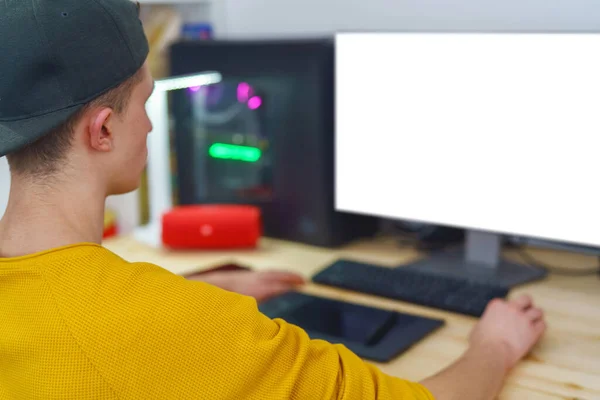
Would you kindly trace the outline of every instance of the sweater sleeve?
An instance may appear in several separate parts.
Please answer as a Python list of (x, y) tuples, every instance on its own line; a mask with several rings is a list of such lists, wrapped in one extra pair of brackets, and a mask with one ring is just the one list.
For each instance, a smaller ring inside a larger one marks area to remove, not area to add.
[(254, 299), (225, 291), (201, 282), (189, 281), (150, 264), (135, 264), (134, 271), (122, 282), (117, 301), (102, 320), (94, 322), (94, 330), (104, 338), (100, 343), (84, 339), (90, 336), (80, 331), (82, 347), (121, 399), (285, 399), (388, 400), (432, 400), (431, 394), (421, 385), (385, 375), (373, 366), (363, 361), (343, 346), (310, 339), (302, 329), (278, 319), (273, 320), (260, 313)]

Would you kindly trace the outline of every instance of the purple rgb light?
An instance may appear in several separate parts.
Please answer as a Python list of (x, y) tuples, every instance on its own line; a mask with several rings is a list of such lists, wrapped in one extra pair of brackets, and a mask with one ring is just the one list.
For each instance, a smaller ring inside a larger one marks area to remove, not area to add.
[(237, 92), (237, 96), (238, 100), (240, 103), (244, 103), (248, 101), (250, 97), (251, 88), (249, 84), (244, 82), (243, 82), (238, 85)]
[(262, 104), (262, 99), (256, 95), (248, 100), (248, 105), (249, 109), (254, 110), (258, 109)]

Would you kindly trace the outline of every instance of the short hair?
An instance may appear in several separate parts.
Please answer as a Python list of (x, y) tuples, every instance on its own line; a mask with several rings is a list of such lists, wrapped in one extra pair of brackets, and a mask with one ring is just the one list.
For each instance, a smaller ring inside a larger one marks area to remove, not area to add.
[(10, 154), (7, 157), (11, 172), (17, 175), (45, 178), (58, 172), (72, 144), (75, 127), (85, 113), (91, 109), (99, 107), (110, 107), (119, 115), (127, 108), (133, 90), (143, 79), (141, 67), (135, 74), (122, 83), (88, 103), (67, 120), (47, 133), (37, 140)]

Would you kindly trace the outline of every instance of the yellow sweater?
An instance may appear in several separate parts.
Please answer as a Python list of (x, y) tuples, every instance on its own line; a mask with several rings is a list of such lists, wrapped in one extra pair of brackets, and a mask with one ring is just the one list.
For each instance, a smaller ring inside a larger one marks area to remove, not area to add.
[(423, 386), (385, 375), (341, 346), (309, 339), (304, 331), (281, 320), (272, 320), (258, 312), (254, 299), (224, 291), (204, 283), (189, 281), (157, 266), (145, 263), (128, 263), (103, 247), (91, 244), (79, 244), (18, 258), (0, 259), (0, 400), (107, 399), (233, 399), (315, 399), (383, 399), (406, 400), (434, 399)]

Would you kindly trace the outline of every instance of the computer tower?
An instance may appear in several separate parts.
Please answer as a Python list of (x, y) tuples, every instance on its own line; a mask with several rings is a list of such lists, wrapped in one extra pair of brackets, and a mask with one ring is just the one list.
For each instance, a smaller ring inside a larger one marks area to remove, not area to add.
[(261, 40), (257, 41), (183, 41), (175, 43), (170, 50), (171, 75), (177, 76), (206, 71), (218, 71), (224, 79), (218, 84), (172, 93), (172, 135), (175, 165), (175, 196), (177, 204), (247, 204), (260, 207), (265, 236), (325, 247), (338, 246), (360, 237), (372, 236), (378, 227), (376, 218), (336, 212), (334, 206), (334, 46), (333, 40), (300, 40), (278, 41)]

